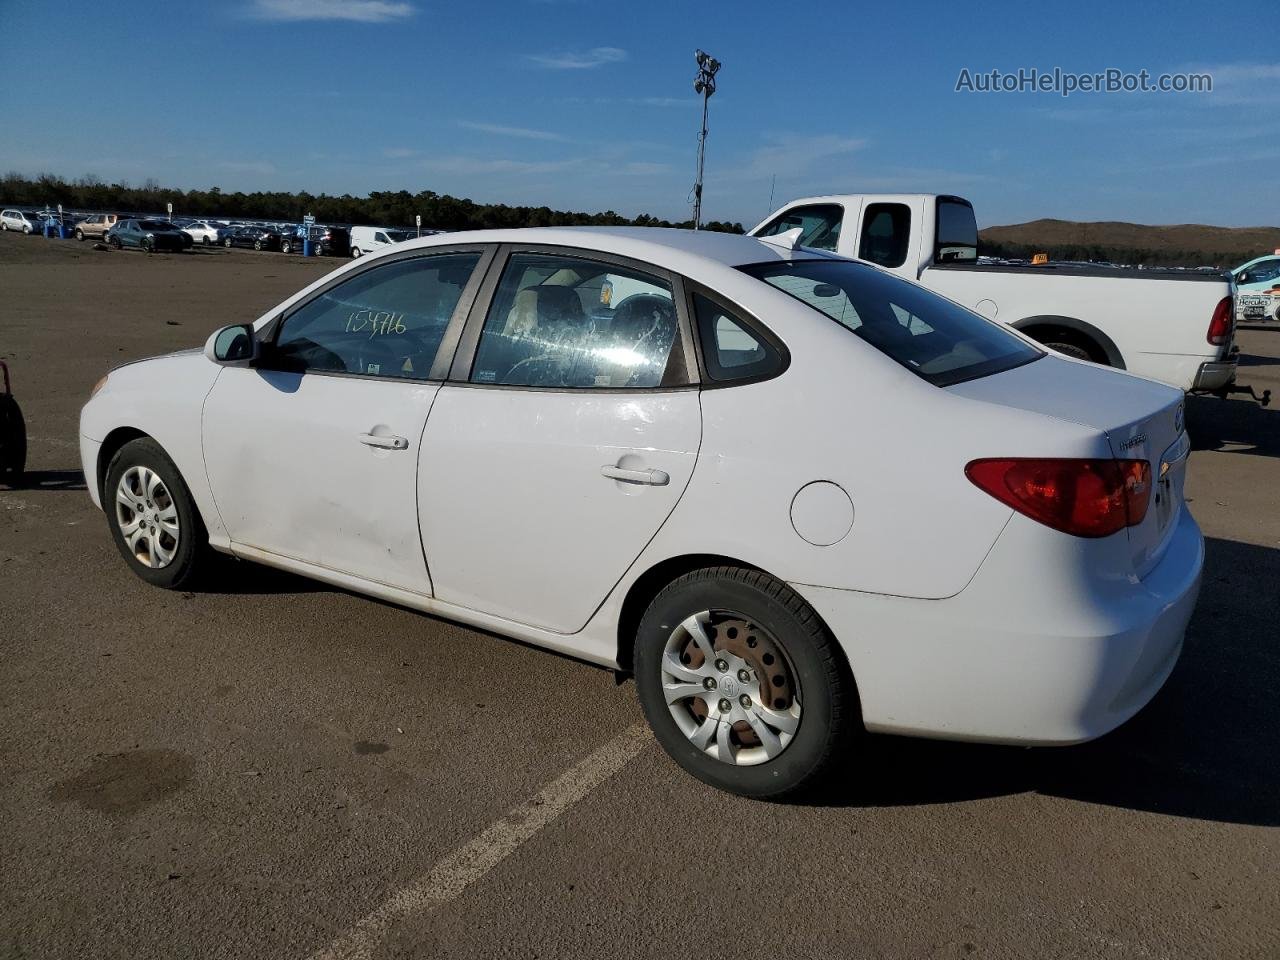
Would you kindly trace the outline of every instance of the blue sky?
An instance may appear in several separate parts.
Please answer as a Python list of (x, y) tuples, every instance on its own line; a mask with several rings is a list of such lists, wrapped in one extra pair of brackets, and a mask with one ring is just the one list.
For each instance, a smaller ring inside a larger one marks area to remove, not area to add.
[[(0, 169), (201, 187), (365, 193), (377, 189), (434, 190), (477, 200), (689, 217), (700, 101), (692, 90), (695, 46), (724, 62), (712, 107), (704, 214), (751, 224), (767, 213), (773, 177), (775, 203), (815, 192), (912, 191), (957, 193), (973, 199), (981, 225), (1038, 218), (1267, 226), (1280, 223), (1280, 50), (1273, 19), (1205, 3), (856, 4), (852, 2), (606, 3), (589, 0), (227, 0), (205, 3), (0, 0), (0, 36), (32, 56), (27, 64), (6, 63), (0, 88)], [(1210, 94), (956, 93), (959, 71), (1067, 70), (1206, 71), (1215, 77)], [(42, 65), (39, 51), (60, 50), (56, 69)]]

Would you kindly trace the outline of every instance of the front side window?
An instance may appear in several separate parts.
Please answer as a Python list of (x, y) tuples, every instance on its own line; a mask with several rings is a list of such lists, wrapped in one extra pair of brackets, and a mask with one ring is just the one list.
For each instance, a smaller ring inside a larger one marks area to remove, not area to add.
[(414, 258), (364, 271), (319, 295), (289, 315), (283, 323), (268, 362), (289, 370), (343, 373), (426, 380), (451, 317), (480, 258), (479, 251)]
[(868, 206), (864, 215), (863, 227), (858, 254), (860, 258), (887, 268), (901, 267), (907, 256), (910, 236), (910, 208), (904, 204), (894, 203), (873, 203)]
[(798, 243), (802, 246), (834, 252), (837, 248), (844, 208), (837, 204), (818, 204), (792, 208), (786, 211), (758, 232), (758, 236), (773, 236), (798, 228), (802, 230)]
[(957, 262), (966, 263), (975, 263), (977, 259), (978, 235), (975, 215), (971, 204), (958, 198), (939, 198), (937, 202), (937, 217), (934, 259), (937, 263)]
[(989, 375), (1039, 359), (1045, 354), (1000, 325), (967, 310), (915, 284), (858, 263), (838, 260), (808, 260), (754, 265), (740, 269), (785, 292), (836, 321), (864, 341), (929, 382), (940, 387)]
[(1280, 276), (1280, 259), (1257, 263), (1246, 271), (1245, 283), (1262, 283), (1271, 281)]
[(509, 259), (485, 320), (470, 378), (472, 383), (555, 388), (654, 388), (677, 379), (683, 367), (672, 287), (664, 280), (637, 270), (568, 256), (518, 252)]

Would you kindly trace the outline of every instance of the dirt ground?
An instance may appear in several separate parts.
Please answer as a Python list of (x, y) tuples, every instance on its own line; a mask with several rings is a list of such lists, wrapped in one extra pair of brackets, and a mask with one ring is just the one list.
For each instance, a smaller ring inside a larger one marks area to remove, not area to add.
[[(253, 318), (339, 262), (220, 250), (152, 256), (0, 234), (0, 356), (10, 362), (31, 437), (31, 487), (0, 493), (0, 958), (693, 956), (1264, 958), (1280, 956), (1280, 415), (1246, 400), (1192, 399), (1189, 498), (1208, 540), (1204, 588), (1182, 658), (1169, 683), (1146, 710), (1116, 733), (1083, 747), (1031, 750), (874, 738), (833, 788), (803, 805), (768, 805), (721, 795), (682, 774), (643, 733), (633, 688), (605, 671), (446, 622), (249, 565), (209, 592), (170, 593), (151, 588), (127, 572), (83, 486), (76, 443), (78, 410), (97, 378), (121, 361), (201, 344), (214, 327)], [(1280, 391), (1280, 329), (1241, 331), (1242, 381)]]

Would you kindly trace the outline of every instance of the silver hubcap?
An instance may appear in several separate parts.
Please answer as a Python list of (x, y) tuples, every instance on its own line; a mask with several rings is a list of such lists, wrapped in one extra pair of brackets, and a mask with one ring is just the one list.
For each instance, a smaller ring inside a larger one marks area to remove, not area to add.
[(691, 743), (710, 757), (734, 765), (754, 765), (776, 758), (794, 738), (800, 724), (801, 702), (798, 678), (782, 648), (765, 630), (735, 613), (705, 611), (689, 617), (673, 631), (664, 648), (661, 665), (664, 696), (672, 718)]
[(125, 541), (137, 560), (145, 566), (155, 569), (163, 568), (172, 562), (176, 553), (180, 534), (178, 514), (172, 498), (160, 476), (153, 470), (144, 466), (129, 467), (122, 476), (116, 492), (116, 519)]

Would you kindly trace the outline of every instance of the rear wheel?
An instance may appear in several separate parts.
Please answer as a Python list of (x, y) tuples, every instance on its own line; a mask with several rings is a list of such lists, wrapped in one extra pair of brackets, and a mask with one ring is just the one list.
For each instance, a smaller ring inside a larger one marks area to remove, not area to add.
[(122, 248), (122, 242), (117, 236), (113, 236), (109, 239), (109, 243), (114, 249), (119, 250)]
[(114, 455), (108, 468), (103, 490), (103, 504), (115, 543), (134, 573), (151, 584), (170, 589), (180, 588), (193, 582), (211, 562), (207, 533), (188, 489), (177, 469), (163, 449), (152, 439), (145, 437), (128, 442)]
[(85, 239), (85, 235), (82, 229), (77, 228), (75, 232), (75, 238), (82, 243)]
[(635, 644), (634, 671), (641, 704), (659, 742), (673, 759), (698, 779), (729, 792), (764, 799), (779, 798), (814, 786), (855, 739), (857, 709), (856, 692), (836, 642), (809, 606), (785, 584), (761, 572), (730, 567), (697, 570), (672, 582), (657, 595), (641, 620)]
[(228, 249), (232, 247), (232, 241), (229, 237), (224, 240), (224, 246)]
[(263, 244), (261, 240), (255, 240), (253, 246), (256, 251), (261, 251), (263, 248)]
[(206, 234), (202, 239), (202, 244), (207, 247), (211, 245), (211, 239)]
[(286, 238), (281, 240), (281, 252), (288, 254), (292, 252), (292, 242)]
[(143, 250), (148, 253), (153, 253), (155, 250), (154, 242), (149, 240), (143, 239), (140, 245)]

